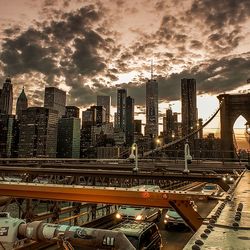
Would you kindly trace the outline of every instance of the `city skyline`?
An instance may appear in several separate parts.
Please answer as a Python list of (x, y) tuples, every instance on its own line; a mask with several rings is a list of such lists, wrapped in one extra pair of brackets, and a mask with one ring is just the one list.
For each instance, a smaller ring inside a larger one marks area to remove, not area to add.
[[(96, 1), (81, 1), (74, 2), (66, 1), (7, 1), (0, 1), (1, 27), (0, 79), (2, 84), (9, 74), (12, 78), (14, 93), (14, 104), (24, 84), (27, 97), (31, 101), (30, 106), (42, 106), (43, 100), (43, 90), (45, 86), (53, 86), (61, 88), (67, 92), (68, 105), (75, 105), (84, 109), (94, 104), (97, 95), (112, 95), (112, 104), (114, 109), (116, 91), (117, 87), (126, 88), (128, 92), (135, 100), (135, 117), (141, 119), (145, 110), (145, 85), (150, 76), (150, 60), (154, 59), (154, 74), (159, 86), (159, 117), (161, 118), (169, 104), (176, 104), (171, 108), (176, 112), (180, 112), (180, 78), (195, 78), (197, 82), (197, 104), (200, 113), (199, 117), (205, 119), (215, 110), (218, 105), (215, 95), (225, 92), (248, 90), (250, 86), (246, 82), (249, 77), (249, 46), (247, 42), (249, 37), (249, 3), (243, 0), (239, 1), (222, 2), (219, 9), (216, 1), (169, 1), (113, 1), (100, 2)], [(192, 22), (184, 16), (192, 16)]]

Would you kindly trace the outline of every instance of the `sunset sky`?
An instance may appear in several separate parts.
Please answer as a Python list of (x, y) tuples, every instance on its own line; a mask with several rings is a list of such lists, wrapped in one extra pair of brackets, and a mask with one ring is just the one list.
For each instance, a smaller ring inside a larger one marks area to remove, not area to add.
[[(76, 105), (83, 109), (96, 102), (96, 95), (112, 95), (112, 103), (115, 107), (116, 91), (117, 85), (128, 89), (128, 94), (135, 99), (137, 117), (143, 117), (145, 112), (145, 80), (150, 77), (150, 59), (154, 60), (154, 74), (159, 84), (160, 111), (164, 113), (170, 102), (174, 111), (180, 112), (180, 78), (195, 78), (197, 82), (199, 116), (205, 119), (219, 106), (215, 96), (224, 92), (249, 92), (250, 87), (246, 80), (250, 77), (250, 4), (249, 0), (150, 0), (90, 0), (0, 0), (0, 87), (4, 81), (7, 75), (11, 75), (14, 86), (14, 93), (16, 99), (24, 84), (29, 101), (29, 105), (43, 105), (44, 86), (57, 86), (67, 91), (68, 95), (68, 104)], [(218, 126), (219, 122), (215, 121), (212, 127)]]

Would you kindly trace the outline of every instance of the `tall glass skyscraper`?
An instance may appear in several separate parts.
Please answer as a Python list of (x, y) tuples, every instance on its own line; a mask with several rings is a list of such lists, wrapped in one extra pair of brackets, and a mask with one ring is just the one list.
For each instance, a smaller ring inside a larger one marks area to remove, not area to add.
[(44, 103), (44, 107), (47, 108), (48, 108), (59, 111), (58, 112), (59, 118), (60, 118), (65, 115), (66, 97), (66, 92), (57, 88), (53, 87), (46, 87), (45, 90)]
[(125, 131), (126, 125), (126, 103), (127, 93), (126, 89), (118, 89), (117, 92), (117, 127), (124, 131)]
[(19, 157), (56, 157), (57, 141), (58, 111), (52, 109), (48, 109), (43, 107), (31, 107), (22, 112), (20, 123), (19, 147), (18, 154)]
[(158, 136), (158, 82), (152, 78), (146, 83), (146, 118), (145, 135), (150, 137), (153, 138)]
[(111, 100), (111, 96), (102, 96), (98, 95), (97, 98), (97, 106), (103, 106), (105, 108), (106, 112), (106, 117), (105, 122), (108, 123), (110, 122), (110, 114)]
[(194, 79), (190, 79), (184, 78), (182, 79), (181, 80), (181, 103), (182, 111), (181, 109), (182, 117), (182, 136), (184, 136), (190, 133), (197, 128), (197, 112), (196, 91), (196, 80)]

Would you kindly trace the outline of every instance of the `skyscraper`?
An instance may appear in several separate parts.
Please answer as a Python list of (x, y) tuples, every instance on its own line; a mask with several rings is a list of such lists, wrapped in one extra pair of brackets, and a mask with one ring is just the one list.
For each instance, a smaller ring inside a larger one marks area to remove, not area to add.
[(182, 136), (184, 136), (188, 134), (197, 128), (197, 114), (196, 93), (196, 80), (194, 79), (188, 79), (184, 78), (182, 79), (181, 80), (181, 100), (182, 106), (181, 104), (182, 109), (181, 114), (182, 112)]
[(94, 113), (95, 114), (94, 119), (94, 125), (103, 125), (101, 124), (105, 123), (106, 117), (106, 112), (105, 107), (101, 106), (91, 106), (90, 108), (91, 110), (95, 110)]
[(66, 117), (59, 119), (58, 126), (57, 156), (63, 158), (79, 158), (80, 156), (80, 120), (79, 118), (71, 117)]
[(44, 107), (47, 108), (48, 108), (59, 111), (58, 112), (59, 118), (65, 115), (66, 96), (66, 92), (57, 88), (53, 87), (46, 87), (45, 90), (44, 103)]
[(126, 121), (126, 101), (127, 93), (126, 89), (118, 89), (117, 92), (117, 127), (121, 129), (123, 131), (125, 131)]
[(15, 119), (13, 115), (1, 114), (0, 112), (0, 157), (2, 158), (7, 157), (11, 157), (12, 152), (13, 140), (13, 132)]
[(134, 120), (134, 132), (138, 134), (141, 134), (142, 132), (142, 120)]
[(80, 111), (78, 107), (74, 106), (66, 106), (65, 117), (69, 118), (72, 117), (79, 118), (79, 113)]
[(173, 113), (171, 109), (167, 109), (166, 111), (166, 115), (165, 130), (165, 142), (167, 143), (171, 141), (172, 141), (172, 137), (174, 134), (174, 118)]
[(52, 109), (48, 109), (43, 107), (31, 107), (26, 110), (23, 110), (22, 115), (20, 121), (19, 149), (18, 154), (19, 157), (56, 157), (57, 141), (57, 133), (58, 115), (58, 111)]
[(126, 119), (125, 117), (126, 123), (125, 131), (126, 137), (126, 143), (129, 147), (130, 146), (133, 144), (134, 140), (134, 99), (129, 96), (126, 99)]
[(150, 137), (153, 138), (158, 136), (158, 85), (157, 81), (153, 79), (153, 75), (150, 80), (146, 83), (146, 118), (145, 135)]
[(17, 100), (16, 107), (16, 115), (18, 120), (20, 120), (22, 113), (22, 111), (27, 109), (28, 107), (28, 101), (26, 95), (24, 91), (24, 87), (22, 90), (22, 91), (19, 96)]
[(0, 101), (0, 113), (7, 114), (7, 115), (11, 115), (12, 114), (13, 98), (13, 88), (12, 86), (10, 77), (7, 77), (5, 83), (3, 84), (3, 88), (1, 92)]
[(110, 113), (111, 101), (111, 97), (109, 96), (99, 96), (101, 95), (97, 96), (97, 106), (102, 106), (104, 107), (106, 111), (106, 115), (105, 122), (108, 123), (110, 122)]

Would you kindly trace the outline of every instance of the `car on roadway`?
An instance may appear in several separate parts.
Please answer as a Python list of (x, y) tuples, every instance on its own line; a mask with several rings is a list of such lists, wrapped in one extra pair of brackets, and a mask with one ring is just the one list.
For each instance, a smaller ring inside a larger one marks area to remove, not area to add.
[[(173, 226), (188, 226), (181, 216), (172, 208), (169, 208), (166, 212), (164, 216), (164, 220), (163, 221), (166, 229), (167, 229)], [(190, 203), (193, 207), (194, 210), (197, 211), (197, 205), (192, 201), (190, 201)]]
[(217, 195), (219, 194), (219, 190), (220, 190), (218, 185), (216, 184), (211, 183), (207, 183), (207, 184), (203, 186), (202, 193), (208, 195)]
[[(159, 208), (151, 207), (131, 206), (127, 205), (123, 205), (121, 206), (120, 206), (115, 215), (116, 219), (119, 220), (126, 219), (130, 219), (140, 221), (159, 221), (161, 217), (161, 209)], [(140, 191), (155, 191), (160, 190), (159, 186), (149, 185), (140, 185), (142, 186), (138, 186), (130, 188), (131, 190)]]
[(225, 174), (227, 175), (224, 175), (222, 179), (225, 183), (229, 184), (233, 184), (235, 180), (230, 174)]
[(113, 227), (112, 230), (116, 231), (120, 231), (124, 233), (125, 235), (135, 248), (137, 250), (160, 250), (162, 245), (161, 235), (157, 226), (155, 223), (146, 221), (139, 221), (127, 220)]

